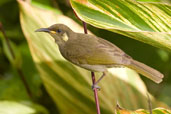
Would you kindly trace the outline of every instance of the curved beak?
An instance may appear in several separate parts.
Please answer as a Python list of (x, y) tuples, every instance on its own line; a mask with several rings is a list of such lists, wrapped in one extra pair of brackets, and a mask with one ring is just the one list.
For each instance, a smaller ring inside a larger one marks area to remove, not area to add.
[(49, 32), (51, 31), (47, 28), (41, 28), (39, 29), (38, 29), (34, 32)]

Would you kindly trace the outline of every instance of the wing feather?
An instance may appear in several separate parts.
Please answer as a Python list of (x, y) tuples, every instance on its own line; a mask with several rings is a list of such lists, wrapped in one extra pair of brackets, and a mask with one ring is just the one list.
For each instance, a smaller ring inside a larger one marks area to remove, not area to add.
[[(81, 34), (81, 38), (76, 38), (78, 39), (77, 40), (70, 42), (67, 43), (66, 50), (67, 55), (66, 58), (70, 60), (72, 62), (76, 64), (82, 64), (99, 65), (108, 65), (121, 64), (126, 61), (131, 58), (123, 52), (123, 51), (113, 44), (101, 38), (99, 38), (95, 36), (89, 35)], [(74, 50), (75, 51), (70, 51), (70, 50)], [(77, 36), (79, 37), (79, 35)]]

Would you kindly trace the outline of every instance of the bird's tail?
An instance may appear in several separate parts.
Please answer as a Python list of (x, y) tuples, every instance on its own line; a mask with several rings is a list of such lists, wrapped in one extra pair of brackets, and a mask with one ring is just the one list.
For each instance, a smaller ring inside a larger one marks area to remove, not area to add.
[(164, 77), (164, 75), (158, 71), (144, 64), (134, 60), (132, 60), (130, 65), (128, 67), (136, 71), (146, 77), (152, 80), (157, 83), (160, 83), (161, 82), (163, 77)]

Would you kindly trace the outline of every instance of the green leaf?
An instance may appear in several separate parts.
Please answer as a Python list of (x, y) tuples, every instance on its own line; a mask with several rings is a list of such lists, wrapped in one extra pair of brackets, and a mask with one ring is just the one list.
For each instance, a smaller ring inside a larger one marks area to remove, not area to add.
[(1, 6), (12, 1), (13, 0), (1, 0), (0, 2), (0, 6)]
[[(13, 69), (9, 68), (8, 69), (5, 74), (5, 75), (2, 76), (0, 80), (0, 99), (13, 100), (29, 100), (29, 96), (28, 95), (21, 79), (19, 75), (16, 71), (17, 70), (11, 70)], [(35, 98), (40, 97), (42, 94), (42, 92), (40, 88), (42, 85), (41, 80), (37, 71), (34, 64), (32, 59), (27, 45), (25, 44), (27, 43), (24, 43), (17, 46), (17, 50), (22, 53), (21, 54), (22, 58), (24, 58), (21, 67), (22, 71), (24, 75), (24, 78), (27, 80), (29, 88), (31, 89), (32, 93)]]
[(0, 101), (0, 113), (3, 114), (48, 114), (48, 111), (43, 107), (39, 105), (31, 103), (32, 102), (25, 102), (27, 101), (22, 102), (10, 101)]
[(157, 47), (166, 49), (167, 50), (171, 50), (171, 22), (170, 24), (171, 16), (171, 5), (167, 4), (157, 3), (137, 2), (134, 0), (89, 0), (85, 2), (81, 3), (77, 0), (71, 0), (71, 4), (72, 6), (79, 18), (88, 23), (96, 27), (104, 29), (124, 35), (129, 37)]
[(20, 68), (22, 63), (22, 59), (20, 51), (18, 50), (16, 45), (12, 42), (9, 40), (9, 44), (11, 47), (11, 51), (10, 48), (7, 43), (7, 42), (4, 37), (2, 39), (3, 49), (6, 56), (12, 65), (16, 68)]
[[(82, 28), (75, 22), (69, 18), (63, 15), (57, 13), (52, 10), (46, 10), (38, 8), (27, 3), (21, 0), (18, 1), (20, 8), (20, 20), (23, 31), (28, 43), (32, 56), (37, 68), (40, 73), (41, 78), (48, 92), (52, 97), (58, 108), (61, 114), (92, 114), (96, 113), (95, 103), (92, 89), (91, 88), (91, 79), (90, 72), (74, 65), (66, 61), (61, 55), (59, 51), (57, 46), (52, 38), (48, 34), (44, 33), (35, 33), (34, 31), (39, 28), (43, 27), (47, 27), (53, 24), (58, 23), (63, 23), (67, 25), (77, 32), (83, 32), (83, 28)], [(147, 90), (144, 84), (136, 72), (126, 68), (117, 68), (113, 69), (109, 69), (109, 72), (105, 78), (101, 82), (99, 85), (101, 87), (101, 91), (99, 91), (99, 97), (100, 101), (101, 113), (106, 114), (114, 113), (114, 108), (117, 100), (123, 107), (132, 109), (143, 108), (147, 108), (147, 100), (146, 96)], [(154, 106), (158, 106), (158, 101), (157, 103), (152, 96), (152, 103), (154, 103)], [(96, 78), (102, 74), (96, 73)]]
[(163, 0), (136, 0), (136, 1), (149, 2), (161, 2)]
[(27, 99), (28, 100), (29, 98), (26, 92), (22, 82), (21, 81), (18, 76), (17, 74), (16, 76), (9, 73), (7, 74), (9, 75), (3, 77), (8, 77), (6, 78), (1, 79), (0, 84), (0, 92), (1, 90), (0, 95), (0, 99), (13, 100), (19, 100), (23, 99), (21, 100), (25, 99), (23, 100)]
[[(141, 109), (135, 110), (137, 111), (132, 111), (121, 108), (118, 104), (115, 109), (117, 114), (149, 114), (151, 113), (147, 110)], [(171, 114), (171, 110), (166, 109), (162, 108), (157, 108), (152, 110), (152, 114)]]
[(170, 92), (171, 88), (171, 84), (166, 84), (165, 87), (160, 91), (164, 94), (162, 94), (157, 98), (161, 99), (159, 100), (162, 101), (168, 104), (168, 106), (171, 106), (171, 101), (170, 103), (171, 99), (171, 90)]

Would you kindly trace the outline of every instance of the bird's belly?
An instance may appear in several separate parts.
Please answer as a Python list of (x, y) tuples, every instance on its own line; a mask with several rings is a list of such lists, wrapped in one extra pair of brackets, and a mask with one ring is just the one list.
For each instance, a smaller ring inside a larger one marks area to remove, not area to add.
[(80, 64), (82, 65), (77, 65), (88, 70), (98, 72), (103, 72), (107, 70), (107, 68), (122, 68), (125, 66), (121, 65), (92, 65), (84, 64)]
[(92, 65), (84, 64), (80, 64), (79, 66), (88, 70), (98, 72), (102, 72), (106, 71), (107, 67), (104, 65)]

